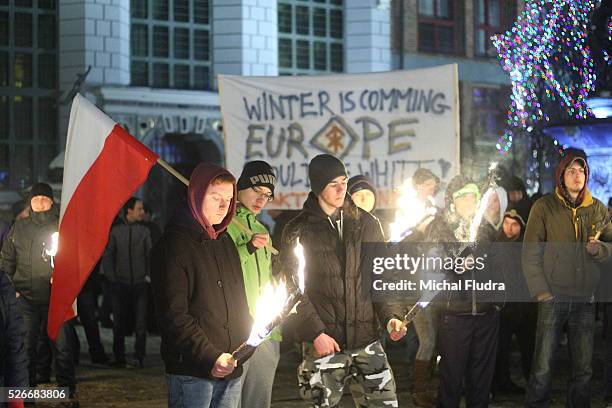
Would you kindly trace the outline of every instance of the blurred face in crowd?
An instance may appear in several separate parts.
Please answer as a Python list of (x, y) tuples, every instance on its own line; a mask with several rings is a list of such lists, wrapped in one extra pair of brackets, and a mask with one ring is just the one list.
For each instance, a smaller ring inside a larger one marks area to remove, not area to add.
[(348, 177), (344, 176), (338, 176), (329, 183), (325, 187), (318, 197), (318, 200), (321, 207), (328, 215), (333, 213), (337, 208), (342, 208), (347, 190)]
[(513, 191), (509, 191), (508, 194), (508, 198), (510, 202), (515, 203), (521, 201), (523, 198), (523, 191), (519, 190), (515, 190)]
[(453, 202), (455, 206), (455, 210), (459, 216), (466, 220), (472, 218), (476, 212), (477, 206), (477, 198), (476, 194), (468, 193), (469, 194), (464, 194), (454, 199)]
[(131, 223), (135, 222), (139, 222), (143, 220), (145, 212), (144, 211), (143, 202), (141, 201), (136, 201), (133, 208), (132, 209), (128, 208), (126, 212), (126, 220)]
[(429, 179), (421, 184), (416, 186), (417, 195), (420, 200), (424, 201), (428, 199), (428, 197), (432, 197), (436, 194), (437, 182), (433, 179)]
[(264, 208), (268, 202), (272, 201), (272, 192), (269, 187), (261, 186), (255, 186), (238, 191), (238, 201), (245, 207), (250, 211), (256, 215), (260, 213)]
[(372, 211), (375, 205), (376, 198), (373, 192), (367, 189), (362, 189), (352, 194), (351, 197), (355, 204), (360, 208), (368, 212)]
[(563, 177), (564, 184), (568, 192), (572, 195), (577, 195), (581, 192), (585, 185), (586, 176), (584, 167), (580, 163), (579, 161), (575, 161), (565, 169)]
[(204, 217), (213, 225), (219, 224), (227, 215), (233, 196), (234, 188), (232, 183), (227, 182), (217, 183), (212, 182), (207, 189), (203, 199), (202, 212)]
[(521, 224), (514, 219), (509, 217), (505, 217), (503, 223), (503, 231), (506, 237), (510, 240), (514, 240), (518, 238), (521, 232)]
[(495, 222), (499, 222), (500, 203), (498, 195), (495, 191), (493, 194), (491, 194), (487, 204), (486, 218)]
[(53, 204), (53, 200), (47, 196), (39, 195), (31, 198), (31, 202), (30, 202), (32, 209), (32, 211), (37, 212), (44, 212), (50, 210)]

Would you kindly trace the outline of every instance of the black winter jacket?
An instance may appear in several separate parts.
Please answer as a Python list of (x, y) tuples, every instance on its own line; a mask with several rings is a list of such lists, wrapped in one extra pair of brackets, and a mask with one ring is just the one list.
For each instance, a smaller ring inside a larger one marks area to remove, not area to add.
[[(212, 379), (210, 372), (221, 353), (231, 353), (247, 340), (253, 323), (247, 304), (240, 261), (234, 242), (225, 231), (213, 241), (186, 209), (170, 223), (152, 251), (152, 282), (156, 312), (162, 339), (161, 352), (167, 373)], [(242, 368), (238, 367), (227, 379), (241, 376)]]
[(51, 237), (53, 233), (58, 231), (59, 218), (55, 206), (44, 212), (31, 212), (27, 218), (17, 220), (9, 232), (3, 244), (0, 256), (0, 266), (9, 276), (14, 284), (16, 290), (29, 301), (37, 305), (48, 305), (50, 300), (51, 281), (52, 270), (50, 259), (44, 252), (51, 244)]
[(150, 265), (149, 265), (152, 242), (149, 228), (142, 224), (136, 222), (132, 223), (122, 220), (121, 222), (113, 226), (110, 233), (108, 242), (103, 259), (103, 267), (104, 275), (112, 282), (118, 282), (126, 284), (137, 284), (144, 283), (150, 274)]
[(348, 197), (342, 209), (343, 231), (343, 242), (338, 239), (338, 230), (332, 226), (331, 221), (319, 206), (316, 196), (311, 192), (298, 216), (287, 224), (283, 233), (283, 243), (280, 261), (273, 266), (288, 275), (288, 281), (293, 282), (297, 270), (298, 262), (293, 252), (297, 238), (304, 247), (306, 264), (305, 277), (305, 298), (297, 308), (297, 319), (300, 323), (297, 332), (298, 340), (311, 342), (323, 332), (332, 337), (344, 349), (361, 348), (379, 339), (379, 322), (385, 324), (392, 317), (401, 318), (402, 308), (382, 303), (373, 303), (369, 291), (362, 289), (368, 284), (362, 273), (362, 262), (364, 258), (364, 243), (379, 243), (384, 241), (380, 223), (370, 214), (356, 207)]
[[(461, 242), (455, 237), (464, 235), (459, 230), (467, 228), (458, 221), (455, 216), (448, 213), (443, 213), (435, 217), (425, 232), (427, 242), (434, 244), (439, 251), (438, 255), (444, 257), (466, 257), (471, 254), (475, 257), (484, 257), (490, 248), (485, 227), (481, 224), (478, 234), (478, 242), (467, 245), (467, 242)], [(456, 315), (472, 315), (483, 314), (497, 307), (492, 301), (500, 300), (496, 297), (491, 297), (491, 293), (484, 293), (471, 290), (449, 290), (440, 292), (436, 297), (437, 309), (440, 313)], [(459, 274), (452, 270), (447, 270), (445, 280), (449, 282), (460, 283), (465, 289), (467, 280), (472, 280), (483, 282), (489, 279), (495, 280), (489, 265), (485, 262), (486, 267), (482, 270), (471, 269)]]

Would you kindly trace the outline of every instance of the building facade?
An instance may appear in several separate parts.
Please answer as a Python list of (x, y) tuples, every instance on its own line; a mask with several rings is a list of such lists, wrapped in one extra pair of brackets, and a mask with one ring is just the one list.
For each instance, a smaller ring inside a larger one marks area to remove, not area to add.
[[(201, 160), (224, 163), (224, 150), (216, 75), (221, 74), (266, 76), (369, 72), (426, 67), (455, 62), (459, 64), (461, 102), (462, 166), (480, 173), (484, 157), (494, 156), (496, 140), (503, 125), (509, 82), (491, 48), (489, 36), (506, 28), (523, 6), (519, 0), (137, 0), (0, 0), (0, 192), (17, 191), (41, 180), (60, 181), (63, 151), (72, 95), (78, 90), (185, 175)], [(155, 169), (145, 191), (154, 200), (168, 194), (174, 182)]]

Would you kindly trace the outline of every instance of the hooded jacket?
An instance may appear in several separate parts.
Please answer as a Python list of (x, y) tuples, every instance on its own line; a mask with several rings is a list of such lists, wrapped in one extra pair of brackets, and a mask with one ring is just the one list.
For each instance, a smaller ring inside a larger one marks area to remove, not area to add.
[(337, 219), (333, 220), (323, 212), (314, 193), (310, 192), (300, 214), (286, 225), (283, 234), (283, 244), (279, 262), (274, 265), (288, 276), (288, 282), (293, 282), (297, 271), (298, 262), (293, 252), (297, 238), (303, 246), (306, 264), (305, 271), (305, 294), (304, 299), (297, 308), (297, 319), (300, 323), (297, 332), (298, 341), (310, 342), (323, 332), (335, 339), (342, 349), (353, 349), (363, 347), (379, 339), (379, 322), (385, 325), (391, 317), (401, 318), (402, 308), (398, 305), (391, 305), (383, 303), (373, 303), (369, 291), (364, 289), (368, 285), (361, 269), (365, 251), (363, 243), (379, 243), (384, 241), (380, 223), (370, 214), (356, 207), (352, 200), (346, 198), (343, 206), (340, 210)]
[[(267, 284), (272, 282), (271, 252), (266, 247), (257, 249), (250, 244), (252, 236), (248, 234), (238, 227), (235, 223), (231, 223), (227, 229), (228, 234), (232, 237), (238, 251), (242, 268), (246, 294), (251, 316), (255, 316), (255, 310), (257, 301), (261, 295), (261, 291)], [(267, 234), (268, 230), (256, 217), (250, 210), (243, 206), (239, 205), (236, 212), (236, 219), (255, 233), (260, 233)], [(272, 332), (271, 338), (276, 341), (281, 341), (280, 329)]]
[[(239, 257), (234, 243), (225, 230), (234, 216), (236, 195), (235, 191), (226, 217), (218, 225), (211, 225), (202, 213), (202, 204), (205, 193), (211, 181), (218, 176), (230, 174), (224, 169), (213, 165), (200, 164), (192, 173), (188, 194), (188, 205), (181, 208), (173, 218), (153, 250), (152, 269), (152, 281), (156, 311), (162, 339), (161, 352), (167, 373), (212, 379), (211, 370), (221, 353), (230, 353), (239, 347), (248, 337), (252, 324), (247, 302)], [(239, 377), (243, 369), (239, 365), (227, 379)]]
[(44, 251), (50, 247), (52, 234), (58, 231), (59, 218), (57, 213), (57, 209), (54, 205), (50, 210), (42, 212), (31, 212), (28, 217), (17, 220), (9, 232), (3, 244), (0, 254), (0, 267), (9, 275), (17, 291), (29, 301), (37, 305), (45, 306), (49, 304), (50, 298), (52, 269), (49, 256)]
[[(534, 203), (527, 223), (523, 247), (522, 258), (523, 271), (531, 295), (535, 297), (548, 292), (553, 295), (563, 295), (583, 297), (593, 296), (599, 282), (600, 273), (595, 261), (603, 261), (609, 257), (612, 250), (610, 244), (602, 243), (599, 253), (592, 257), (586, 250), (586, 244), (591, 236), (595, 236), (598, 230), (602, 230), (608, 221), (607, 209), (605, 205), (593, 197), (587, 187), (589, 172), (588, 164), (582, 156), (570, 153), (561, 160), (556, 170), (557, 185), (555, 192), (544, 196)], [(571, 203), (563, 182), (564, 170), (577, 158), (583, 159), (585, 166), (585, 185), (575, 203)], [(602, 241), (608, 240), (608, 237), (602, 237)]]

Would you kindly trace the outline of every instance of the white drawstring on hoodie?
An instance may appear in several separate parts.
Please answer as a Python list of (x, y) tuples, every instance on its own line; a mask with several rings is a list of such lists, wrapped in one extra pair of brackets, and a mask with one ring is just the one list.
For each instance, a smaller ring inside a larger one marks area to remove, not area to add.
[(343, 210), (340, 210), (340, 215), (339, 220), (335, 221), (335, 225), (333, 220), (329, 216), (327, 217), (329, 222), (333, 229), (337, 230), (340, 240), (343, 241)]

